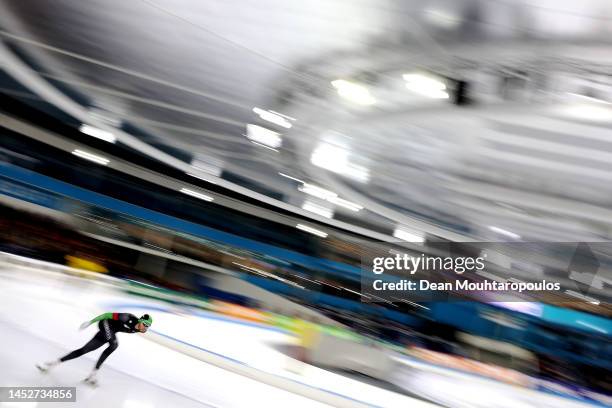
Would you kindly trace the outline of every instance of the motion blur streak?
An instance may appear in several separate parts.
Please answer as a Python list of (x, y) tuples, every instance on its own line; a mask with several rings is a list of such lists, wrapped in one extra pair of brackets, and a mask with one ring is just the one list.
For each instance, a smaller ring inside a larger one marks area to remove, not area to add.
[[(167, 406), (256, 407), (605, 407), (612, 406), (612, 138), (612, 3), (608, 0), (309, 0), (166, 0), (0, 1), (0, 340), (0, 386), (77, 386), (77, 406), (143, 408)], [(413, 259), (410, 271), (401, 265)], [(0, 408), (17, 402), (0, 401)]]

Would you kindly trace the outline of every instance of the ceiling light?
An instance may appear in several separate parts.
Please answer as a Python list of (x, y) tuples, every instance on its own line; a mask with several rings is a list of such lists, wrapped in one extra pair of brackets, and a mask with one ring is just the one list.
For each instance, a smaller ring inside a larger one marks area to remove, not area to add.
[(520, 239), (521, 237), (520, 235), (495, 226), (491, 226), (487, 227), (492, 231), (505, 236), (515, 239)]
[(461, 22), (461, 18), (456, 15), (445, 10), (439, 9), (428, 8), (424, 10), (424, 18), (431, 23), (440, 27), (447, 29), (453, 29), (458, 27)]
[[(298, 179), (279, 173), (283, 176), (304, 183), (298, 187), (298, 190), (302, 192), (327, 201), (338, 206), (343, 207), (355, 212), (359, 211), (365, 207), (358, 204), (339, 198), (337, 194), (329, 190), (307, 183), (305, 183)], [(332, 210), (326, 209), (328, 211)]]
[(97, 163), (97, 164), (106, 165), (111, 161), (101, 156), (100, 156), (87, 152), (77, 149), (76, 149), (72, 151), (73, 156), (74, 155), (90, 161)]
[(356, 104), (363, 105), (373, 105), (376, 101), (371, 95), (367, 87), (347, 80), (338, 79), (331, 82), (332, 85), (337, 91), (340, 96)]
[(197, 198), (208, 202), (213, 201), (213, 197), (211, 197), (202, 193), (185, 188), (181, 188), (180, 192)]
[(446, 91), (446, 85), (442, 82), (436, 79), (420, 74), (412, 73), (414, 74), (404, 74), (403, 77), (406, 82), (406, 87), (411, 91), (430, 98), (441, 99), (448, 99), (449, 95)]
[(337, 197), (337, 194), (333, 192), (317, 186), (308, 183), (304, 183), (304, 184), (298, 187), (298, 190), (307, 194), (323, 199), (327, 199)]
[(112, 143), (116, 143), (116, 138), (112, 132), (106, 131), (86, 124), (82, 124), (78, 130), (83, 133), (96, 138)]
[(568, 92), (569, 95), (585, 100), (592, 102), (604, 104), (612, 104), (611, 102), (598, 98), (586, 95)]
[(285, 118), (291, 121), (296, 121), (297, 119), (281, 113), (271, 110), (269, 110), (269, 112), (280, 116)]
[(247, 132), (246, 137), (253, 142), (270, 148), (275, 149), (281, 146), (282, 140), (280, 134), (268, 129), (257, 125), (251, 124), (246, 124)]
[(320, 143), (313, 151), (311, 157), (311, 163), (314, 165), (363, 183), (367, 183), (370, 177), (369, 168), (349, 162), (349, 150), (340, 146), (329, 143)]
[(333, 216), (333, 210), (330, 209), (324, 206), (322, 206), (309, 200), (306, 200), (302, 206), (302, 209), (322, 216), (326, 218), (332, 218)]
[(191, 167), (199, 171), (203, 172), (219, 177), (223, 171), (224, 161), (216, 157), (200, 153), (196, 153), (194, 157), (191, 162)]
[(407, 231), (404, 227), (399, 227), (394, 230), (393, 236), (397, 238), (407, 242), (418, 243), (422, 243), (425, 241), (425, 237), (421, 234), (419, 234)]
[(338, 206), (349, 209), (349, 210), (357, 212), (364, 208), (360, 205), (340, 198), (338, 197), (331, 197), (326, 200)]
[(310, 233), (317, 236), (325, 238), (329, 235), (328, 234), (324, 232), (314, 228), (308, 226), (303, 224), (298, 224), (297, 223), (296, 228)]
[(287, 128), (291, 128), (292, 126), (291, 122), (284, 116), (272, 111), (268, 111), (257, 107), (253, 107), (253, 112), (257, 114), (262, 119), (282, 127)]
[(279, 152), (279, 150), (268, 146), (264, 144), (254, 141), (251, 140), (251, 144), (252, 143), (258, 146), (263, 147), (267, 149), (271, 150), (275, 152)]
[(564, 112), (570, 116), (575, 118), (580, 119), (599, 122), (608, 121), (612, 121), (612, 109), (608, 104), (602, 103), (594, 103), (592, 104), (583, 104), (575, 105), (568, 107), (564, 108)]
[(296, 181), (300, 183), (304, 183), (305, 182), (299, 179), (283, 173), (279, 172), (278, 174), (283, 177)]

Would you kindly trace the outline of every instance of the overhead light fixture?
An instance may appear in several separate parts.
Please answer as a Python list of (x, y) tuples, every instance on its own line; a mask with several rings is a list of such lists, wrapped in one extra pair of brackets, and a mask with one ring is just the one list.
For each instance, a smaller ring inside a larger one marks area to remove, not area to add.
[(287, 119), (291, 121), (296, 121), (297, 119), (292, 117), (285, 114), (280, 113), (272, 110), (267, 110), (271, 113), (278, 115)]
[(82, 124), (78, 130), (83, 133), (101, 140), (112, 143), (116, 143), (116, 136), (111, 132), (100, 129), (86, 124)]
[(199, 199), (210, 202), (214, 200), (213, 197), (211, 197), (205, 194), (192, 190), (185, 188), (181, 188), (180, 191), (181, 192)]
[(445, 29), (453, 29), (458, 27), (462, 20), (455, 14), (442, 9), (426, 8), (423, 13), (426, 20), (435, 25), (441, 27)]
[(251, 144), (252, 143), (258, 146), (266, 148), (266, 149), (271, 150), (275, 152), (279, 152), (279, 150), (275, 148), (270, 147), (264, 144), (251, 140)]
[(350, 162), (349, 157), (349, 149), (336, 145), (325, 142), (319, 144), (313, 151), (311, 157), (311, 163), (316, 166), (333, 172), (362, 183), (367, 183), (370, 178), (370, 174), (369, 169), (363, 166)]
[(326, 218), (332, 218), (333, 216), (333, 210), (324, 206), (320, 205), (309, 200), (306, 200), (302, 206), (302, 209), (322, 216)]
[(296, 181), (300, 183), (304, 183), (304, 181), (294, 177), (281, 172), (278, 173), (278, 174), (283, 177)]
[(306, 225), (302, 224), (298, 224), (297, 223), (296, 228), (320, 237), (325, 238), (329, 235), (328, 234), (324, 232)]
[(317, 186), (308, 183), (304, 183), (300, 187), (299, 185), (298, 190), (305, 193), (322, 199), (327, 199), (337, 197), (337, 194), (333, 192)]
[(211, 155), (199, 153), (195, 153), (195, 157), (191, 160), (191, 167), (198, 171), (207, 173), (217, 177), (221, 175), (224, 165), (225, 164), (223, 160), (218, 158)]
[(489, 226), (488, 229), (499, 234), (515, 239), (520, 239), (521, 237), (520, 235), (504, 229), (497, 227), (493, 226)]
[(280, 147), (282, 143), (282, 139), (280, 134), (268, 129), (257, 125), (251, 124), (247, 124), (246, 128), (247, 132), (246, 137), (254, 143), (273, 149), (276, 149)]
[(312, 184), (306, 183), (298, 179), (279, 173), (285, 177), (304, 183), (298, 187), (298, 190), (304, 193), (327, 201), (340, 207), (346, 208), (350, 210), (355, 212), (359, 211), (365, 207), (360, 205), (341, 198), (335, 193), (331, 191)]
[(336, 89), (339, 95), (345, 99), (356, 104), (365, 106), (374, 104), (376, 101), (369, 92), (368, 88), (360, 84), (342, 79), (338, 79), (331, 82), (332, 86)]
[(349, 210), (357, 212), (364, 208), (360, 205), (340, 198), (338, 197), (331, 197), (326, 200), (338, 206), (349, 209)]
[(79, 149), (76, 149), (72, 151), (72, 154), (81, 158), (97, 163), (97, 164), (106, 165), (111, 161), (101, 156), (96, 155)]
[(576, 93), (568, 92), (568, 96), (569, 95), (591, 102), (605, 104), (609, 105), (612, 104), (612, 102), (591, 96)]
[(253, 112), (257, 114), (261, 119), (272, 123), (285, 128), (291, 128), (292, 124), (286, 116), (277, 113), (273, 111), (265, 110), (257, 107), (253, 107)]
[(394, 230), (393, 236), (404, 241), (408, 242), (417, 243), (421, 243), (425, 242), (425, 237), (421, 234), (416, 233), (407, 231), (404, 227), (399, 227)]
[(592, 103), (590, 104), (581, 104), (564, 107), (564, 113), (574, 118), (579, 119), (597, 122), (608, 122), (612, 121), (612, 109), (608, 103)]
[(428, 76), (416, 73), (404, 74), (403, 77), (406, 82), (406, 87), (411, 91), (430, 98), (439, 99), (448, 99), (450, 95), (446, 91), (446, 87), (445, 83), (441, 81)]

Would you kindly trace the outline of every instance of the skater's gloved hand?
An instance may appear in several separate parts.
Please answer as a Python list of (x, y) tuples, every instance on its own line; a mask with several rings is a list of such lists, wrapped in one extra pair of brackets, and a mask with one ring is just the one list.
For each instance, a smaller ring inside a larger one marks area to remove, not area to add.
[(91, 322), (89, 321), (87, 321), (85, 322), (80, 325), (79, 330), (83, 330), (90, 326), (91, 324)]

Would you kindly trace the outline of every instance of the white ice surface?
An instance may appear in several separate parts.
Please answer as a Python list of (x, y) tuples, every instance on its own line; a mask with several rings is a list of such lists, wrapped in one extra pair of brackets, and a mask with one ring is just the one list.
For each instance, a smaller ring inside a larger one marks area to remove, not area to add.
[[(63, 406), (140, 408), (209, 406), (214, 407), (322, 407), (326, 405), (208, 364), (158, 344), (139, 334), (118, 334), (120, 346), (106, 361), (100, 373), (101, 386), (95, 390), (79, 383), (89, 373), (101, 351), (97, 350), (81, 358), (65, 363), (43, 376), (34, 368), (34, 363), (57, 358), (87, 342), (95, 333), (94, 327), (82, 332), (77, 330), (80, 323), (100, 313), (111, 311), (125, 311), (137, 314), (147, 311), (154, 317), (153, 331), (182, 343), (235, 360), (261, 371), (286, 378), (379, 407), (423, 407), (432, 405), (305, 364), (297, 373), (290, 371), (290, 360), (276, 348), (294, 341), (288, 334), (262, 326), (248, 325), (216, 315), (130, 295), (91, 281), (21, 268), (5, 270), (0, 265), (0, 386), (78, 386), (78, 403)], [(444, 369), (442, 375), (428, 370), (411, 371), (406, 376), (406, 385), (431, 397), (446, 395), (444, 403), (459, 407), (577, 407), (583, 404), (491, 382), (481, 384), (469, 376), (454, 374), (451, 378)], [(9, 405), (0, 403), (1, 408)]]
[(100, 313), (111, 311), (125, 311), (137, 314), (147, 311), (154, 317), (153, 330), (160, 334), (242, 363), (259, 370), (376, 407), (432, 407), (427, 403), (308, 365), (301, 365), (297, 374), (295, 364), (275, 347), (293, 343), (294, 339), (289, 334), (261, 326), (251, 326), (215, 315), (130, 295), (98, 283), (25, 268), (0, 271), (0, 361), (10, 362), (0, 372), (0, 385), (71, 385), (79, 387), (79, 406), (95, 407), (122, 406), (129, 408), (146, 408), (158, 406), (194, 406), (199, 403), (217, 407), (320, 407), (324, 404), (219, 368), (159, 345), (140, 334), (118, 334), (119, 348), (108, 359), (100, 372), (101, 387), (93, 390), (78, 383), (89, 373), (101, 351), (97, 350), (81, 358), (62, 364), (43, 376), (34, 367), (34, 363), (57, 358), (81, 346), (95, 334), (94, 327), (82, 332), (77, 330), (79, 324)]
[[(76, 284), (67, 280), (43, 279), (39, 276), (31, 277), (24, 271), (18, 278), (14, 272), (8, 273), (0, 273), (0, 386), (77, 386), (77, 403), (53, 404), (48, 406), (150, 408), (157, 407), (324, 407), (325, 405), (298, 395), (258, 382), (202, 362), (147, 340), (145, 335), (118, 334), (120, 346), (108, 359), (100, 372), (100, 387), (93, 389), (79, 383), (93, 367), (101, 351), (95, 351), (81, 358), (60, 365), (47, 374), (42, 374), (34, 367), (35, 363), (57, 358), (81, 346), (93, 336), (95, 330), (77, 331), (78, 325), (99, 311), (95, 305), (102, 300), (124, 300), (127, 295), (112, 292), (88, 282)], [(7, 403), (0, 403), (0, 407), (11, 406)]]

